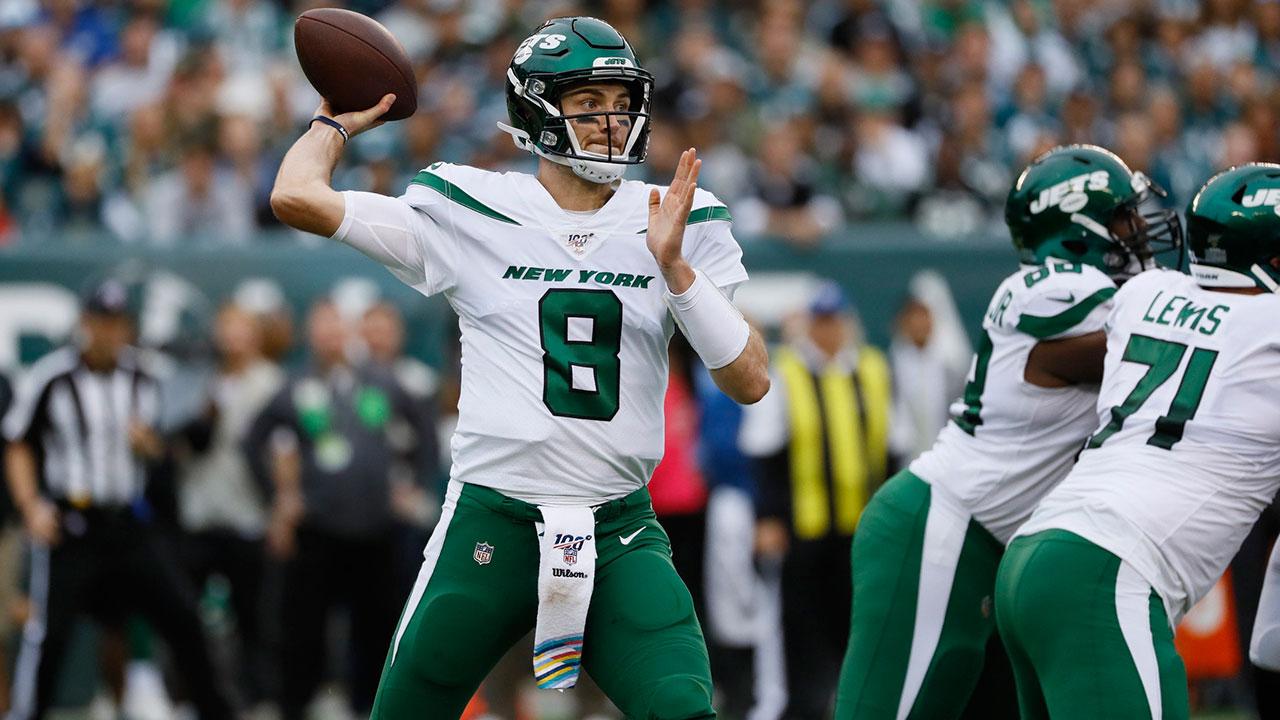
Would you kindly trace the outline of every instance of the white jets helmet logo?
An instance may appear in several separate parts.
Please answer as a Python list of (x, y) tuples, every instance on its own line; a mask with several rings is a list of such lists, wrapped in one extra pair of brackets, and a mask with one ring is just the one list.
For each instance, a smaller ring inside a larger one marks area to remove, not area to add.
[(539, 33), (531, 36), (521, 43), (516, 52), (512, 62), (518, 65), (523, 64), (532, 56), (535, 46), (545, 50), (553, 50), (557, 48), (567, 39), (566, 35)]
[(1075, 176), (1041, 191), (1040, 195), (1030, 204), (1031, 214), (1038, 214), (1051, 207), (1058, 207), (1065, 213), (1076, 213), (1087, 205), (1088, 197), (1084, 190), (1105, 190), (1108, 186), (1108, 172), (1100, 170)]
[(1261, 188), (1256, 190), (1252, 194), (1241, 197), (1241, 206), (1248, 208), (1253, 208), (1267, 206), (1271, 206), (1276, 214), (1280, 216), (1280, 188)]

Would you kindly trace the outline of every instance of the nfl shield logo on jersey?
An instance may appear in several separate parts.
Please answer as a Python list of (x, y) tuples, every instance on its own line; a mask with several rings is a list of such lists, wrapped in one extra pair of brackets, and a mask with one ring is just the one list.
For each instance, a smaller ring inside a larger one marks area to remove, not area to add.
[(475, 547), (473, 558), (479, 565), (489, 564), (492, 559), (494, 547), (486, 542), (478, 542)]

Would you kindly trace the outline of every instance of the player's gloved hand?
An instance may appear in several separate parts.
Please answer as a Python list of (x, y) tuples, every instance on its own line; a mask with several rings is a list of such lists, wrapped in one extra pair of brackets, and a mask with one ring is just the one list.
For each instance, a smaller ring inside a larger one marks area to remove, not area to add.
[(334, 115), (332, 108), (327, 100), (322, 101), (315, 115), (331, 118), (343, 126), (346, 130), (349, 136), (353, 137), (364, 131), (377, 127), (386, 122), (378, 119), (390, 109), (396, 98), (394, 94), (388, 93), (382, 97), (378, 104), (366, 110), (350, 112)]
[(646, 237), (647, 247), (655, 258), (671, 292), (676, 295), (685, 292), (695, 280), (695, 273), (682, 254), (683, 235), (692, 206), (701, 162), (696, 157), (696, 150), (691, 148), (682, 153), (674, 178), (664, 197), (656, 188), (651, 191), (649, 199), (649, 219)]

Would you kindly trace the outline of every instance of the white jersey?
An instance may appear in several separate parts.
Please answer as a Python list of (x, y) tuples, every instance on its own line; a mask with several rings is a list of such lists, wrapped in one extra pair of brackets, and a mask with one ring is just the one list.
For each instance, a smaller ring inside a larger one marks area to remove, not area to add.
[(1026, 520), (1038, 501), (1066, 475), (1089, 433), (1096, 427), (1097, 385), (1044, 388), (1025, 381), (1025, 370), (1031, 350), (1039, 341), (1074, 337), (1102, 330), (1117, 287), (1106, 274), (1091, 266), (1051, 260), (1043, 266), (1025, 266), (1004, 280), (993, 296), (983, 321), (983, 333), (963, 397), (952, 406), (953, 421), (942, 430), (932, 448), (910, 465), (910, 472), (953, 497), (999, 541), (1007, 543), (1015, 530)]
[[(534, 176), (437, 163), (419, 174), (401, 198), (346, 192), (346, 216), (334, 238), (353, 245), (383, 263), (400, 279), (425, 295), (443, 293), (458, 315), (461, 334), (462, 383), (458, 425), (451, 442), (453, 479), (492, 488), (513, 497), (538, 504), (590, 504), (624, 496), (647, 483), (663, 452), (663, 404), (668, 374), (667, 344), (674, 327), (665, 299), (667, 287), (646, 244), (650, 185), (624, 180), (604, 207), (588, 217), (563, 211)], [(692, 266), (703, 269), (714, 284), (729, 292), (747, 278), (739, 248), (731, 234), (728, 210), (711, 194), (698, 189), (684, 239), (684, 254)]]
[(1117, 294), (1109, 322), (1106, 367), (1099, 400), (1101, 424), (1071, 474), (1047, 496), (1017, 536), (1057, 528), (1073, 532), (1127, 561), (1160, 594), (1174, 623), (1216, 583), (1258, 516), (1280, 489), (1280, 334), (1274, 325), (1280, 314), (1280, 296), (1231, 294), (1200, 288), (1191, 277), (1170, 271), (1147, 271), (1128, 281)]

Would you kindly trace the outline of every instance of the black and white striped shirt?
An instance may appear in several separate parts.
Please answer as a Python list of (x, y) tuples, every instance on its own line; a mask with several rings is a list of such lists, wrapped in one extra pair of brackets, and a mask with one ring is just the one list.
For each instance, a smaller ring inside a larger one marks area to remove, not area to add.
[(154, 428), (161, 408), (158, 383), (140, 368), (134, 351), (123, 352), (113, 371), (93, 372), (85, 365), (75, 347), (57, 350), (35, 363), (21, 385), (16, 400), (4, 418), (3, 433), (10, 442), (25, 442), (36, 452), (41, 472), (42, 492), (52, 499), (68, 501), (79, 506), (122, 506), (132, 502), (144, 491), (144, 465), (131, 451), (128, 430), (132, 419)]

